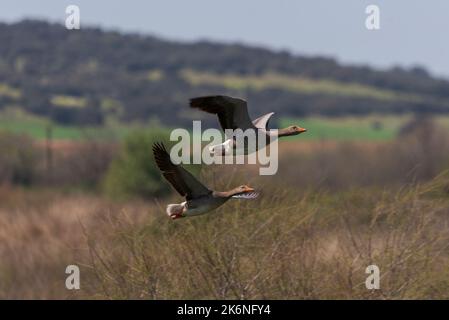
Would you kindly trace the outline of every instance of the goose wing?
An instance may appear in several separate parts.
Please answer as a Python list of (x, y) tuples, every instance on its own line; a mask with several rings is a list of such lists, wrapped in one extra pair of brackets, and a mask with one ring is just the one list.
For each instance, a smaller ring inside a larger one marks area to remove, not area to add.
[(170, 156), (165, 147), (162, 143), (155, 143), (152, 148), (153, 150), (154, 158), (158, 167), (167, 181), (175, 188), (177, 192), (188, 200), (209, 194), (212, 192), (200, 182), (190, 173), (181, 166), (173, 164), (170, 158)]
[(245, 199), (254, 199), (258, 197), (259, 195), (259, 193), (257, 192), (249, 192), (251, 193), (246, 193), (232, 196), (232, 198)]
[(223, 130), (228, 129), (234, 130), (239, 128), (246, 131), (248, 128), (256, 129), (249, 116), (246, 101), (241, 99), (227, 96), (218, 95), (216, 96), (207, 96), (194, 98), (190, 99), (190, 106), (218, 116), (220, 124)]
[(254, 126), (258, 128), (259, 129), (265, 129), (265, 131), (268, 127), (268, 124), (271, 117), (273, 116), (274, 112), (270, 112), (270, 113), (264, 115), (258, 118), (253, 121)]

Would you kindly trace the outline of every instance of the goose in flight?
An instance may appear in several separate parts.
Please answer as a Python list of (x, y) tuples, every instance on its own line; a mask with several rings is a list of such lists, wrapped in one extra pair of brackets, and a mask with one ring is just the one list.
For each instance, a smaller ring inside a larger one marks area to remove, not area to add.
[[(244, 131), (248, 129), (254, 129), (257, 137), (259, 133), (266, 137), (266, 146), (271, 142), (270, 137), (280, 137), (297, 135), (307, 131), (307, 130), (298, 126), (294, 125), (282, 129), (278, 129), (277, 133), (268, 129), (268, 123), (274, 112), (271, 112), (251, 121), (248, 111), (246, 100), (220, 95), (216, 96), (205, 96), (190, 99), (190, 107), (194, 108), (217, 115), (221, 126), (223, 130), (229, 129), (233, 130), (240, 129)], [(236, 149), (236, 139), (235, 135), (228, 138), (224, 143), (211, 147), (209, 151), (225, 155), (232, 149)], [(244, 154), (252, 153), (245, 146)]]
[(214, 191), (207, 188), (190, 173), (181, 166), (173, 164), (165, 147), (162, 143), (156, 143), (152, 146), (155, 162), (165, 178), (181, 196), (185, 197), (186, 201), (179, 204), (168, 204), (166, 210), (169, 217), (173, 219), (204, 214), (217, 208), (232, 198), (253, 199), (257, 197), (258, 193), (252, 188), (246, 185), (240, 186), (228, 191)]

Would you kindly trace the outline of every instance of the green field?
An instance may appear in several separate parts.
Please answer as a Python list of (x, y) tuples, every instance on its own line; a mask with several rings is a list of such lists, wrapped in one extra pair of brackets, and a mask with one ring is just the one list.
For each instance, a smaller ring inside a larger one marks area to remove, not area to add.
[[(302, 139), (309, 140), (366, 140), (381, 141), (393, 139), (396, 135), (401, 127), (410, 120), (411, 116), (366, 116), (364, 117), (352, 117), (336, 118), (314, 117), (306, 118), (302, 119), (286, 118), (281, 119), (280, 126), (284, 127), (295, 124), (305, 128), (309, 131), (299, 137)], [(449, 117), (447, 120), (449, 124)]]
[(83, 127), (57, 124), (53, 123), (47, 119), (31, 115), (23, 112), (18, 109), (13, 109), (11, 108), (0, 112), (0, 131), (3, 131), (20, 134), (24, 134), (32, 137), (36, 139), (46, 139), (48, 130), (51, 130), (52, 138), (63, 140), (81, 140), (90, 138), (116, 140), (123, 138), (126, 134), (138, 125), (134, 125), (110, 124), (102, 126), (87, 126)]
[(51, 135), (54, 139), (67, 140), (79, 140), (91, 138), (99, 138), (112, 139), (114, 140), (122, 138), (131, 128), (126, 126), (106, 127), (85, 127), (67, 126), (54, 124), (47, 121), (36, 121), (20, 120), (12, 121), (0, 118), (0, 131), (4, 131), (21, 134), (25, 134), (37, 139), (45, 139), (47, 135), (47, 130), (51, 129)]
[[(293, 139), (299, 138), (302, 140), (335, 140), (339, 141), (346, 140), (387, 141), (393, 139), (397, 134), (401, 127), (405, 125), (412, 117), (411, 115), (397, 116), (391, 116), (371, 115), (373, 116), (332, 118), (324, 117), (308, 117), (299, 119), (293, 118), (282, 118), (278, 121), (279, 127), (284, 127), (295, 124), (308, 129), (308, 132), (299, 136), (288, 138)], [(145, 128), (156, 125), (150, 122), (145, 124), (130, 124), (112, 123), (102, 126), (88, 126), (84, 127), (55, 124), (44, 118), (32, 116), (21, 112), (8, 110), (0, 113), (0, 131), (5, 131), (14, 133), (25, 134), (37, 139), (45, 139), (49, 128), (54, 139), (67, 140), (80, 140), (92, 138), (110, 140), (120, 140), (132, 130), (136, 128)], [(442, 127), (449, 129), (449, 116), (440, 116), (435, 118), (437, 124)], [(278, 125), (273, 120), (272, 128)]]

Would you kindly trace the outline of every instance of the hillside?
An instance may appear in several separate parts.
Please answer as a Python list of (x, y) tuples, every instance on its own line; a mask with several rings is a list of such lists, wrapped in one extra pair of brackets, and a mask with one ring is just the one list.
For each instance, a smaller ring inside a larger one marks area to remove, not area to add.
[(28, 20), (12, 24), (0, 24), (0, 109), (19, 108), (29, 113), (50, 118), (58, 123), (83, 125), (100, 124), (109, 118), (127, 122), (155, 119), (167, 125), (186, 124), (194, 115), (186, 106), (188, 98), (196, 95), (218, 93), (226, 93), (247, 98), (254, 107), (252, 111), (254, 116), (270, 110), (281, 111), (284, 116), (298, 117), (308, 115), (361, 115), (373, 113), (396, 114), (413, 112), (422, 113), (449, 113), (449, 81), (434, 78), (421, 68), (406, 69), (396, 68), (386, 71), (379, 71), (367, 67), (341, 66), (334, 59), (305, 57), (237, 44), (223, 44), (207, 42), (186, 43), (167, 41), (156, 37), (87, 28), (77, 31), (66, 30), (62, 25)]

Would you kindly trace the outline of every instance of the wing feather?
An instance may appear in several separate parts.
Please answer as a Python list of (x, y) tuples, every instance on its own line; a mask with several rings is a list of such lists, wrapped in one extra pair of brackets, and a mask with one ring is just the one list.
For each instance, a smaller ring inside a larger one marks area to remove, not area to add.
[(209, 194), (212, 191), (207, 188), (190, 173), (181, 166), (173, 164), (170, 158), (170, 156), (165, 147), (162, 143), (155, 143), (153, 146), (153, 150), (154, 158), (158, 167), (167, 181), (169, 182), (180, 195), (185, 196), (187, 200)]
[(190, 99), (190, 105), (192, 108), (196, 108), (209, 113), (215, 114), (218, 116), (220, 124), (223, 130), (228, 129), (234, 130), (238, 128), (245, 130), (250, 129), (248, 128), (256, 129), (249, 116), (246, 101), (242, 99), (219, 95), (217, 96), (207, 96), (194, 98)]

